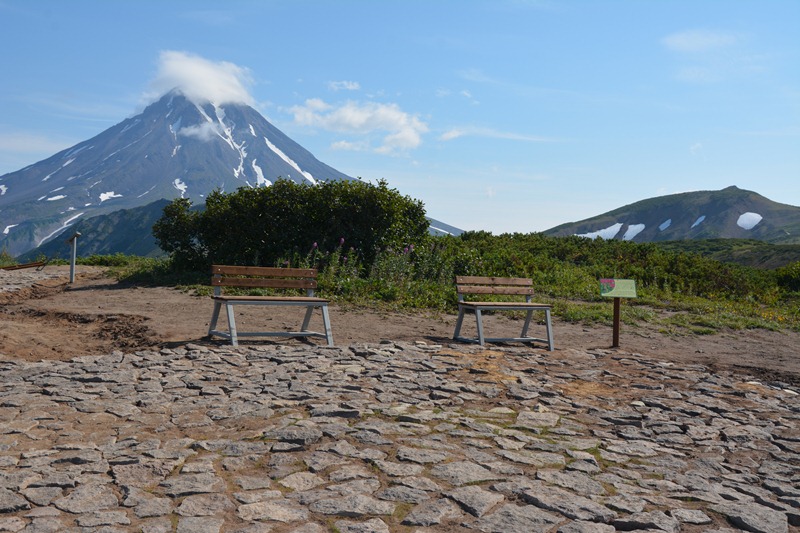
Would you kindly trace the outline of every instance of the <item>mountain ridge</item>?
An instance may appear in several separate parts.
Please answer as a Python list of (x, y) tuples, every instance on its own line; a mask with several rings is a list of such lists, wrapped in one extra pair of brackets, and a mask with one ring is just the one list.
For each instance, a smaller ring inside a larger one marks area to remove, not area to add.
[(597, 237), (645, 242), (676, 241), (691, 239), (711, 239), (720, 238), (753, 239), (778, 244), (791, 244), (800, 243), (800, 207), (775, 202), (757, 193), (732, 186), (716, 191), (700, 191), (681, 193), (645, 199), (581, 221), (566, 223), (544, 231), (544, 235), (557, 236), (577, 235), (593, 238)]

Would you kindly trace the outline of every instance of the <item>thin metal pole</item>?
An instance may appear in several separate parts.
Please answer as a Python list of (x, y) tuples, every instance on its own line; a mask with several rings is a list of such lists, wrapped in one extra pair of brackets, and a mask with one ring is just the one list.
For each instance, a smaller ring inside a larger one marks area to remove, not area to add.
[(75, 279), (75, 269), (77, 250), (77, 237), (73, 239), (72, 246), (72, 254), (70, 266), (70, 284), (74, 283)]
[(70, 266), (70, 284), (74, 283), (75, 279), (75, 269), (77, 253), (77, 243), (78, 237), (82, 234), (79, 232), (75, 232), (70, 239), (65, 242), (72, 243), (72, 252)]
[(620, 320), (621, 298), (615, 296), (614, 301), (614, 306), (613, 329), (613, 338), (612, 347), (619, 347), (620, 343)]

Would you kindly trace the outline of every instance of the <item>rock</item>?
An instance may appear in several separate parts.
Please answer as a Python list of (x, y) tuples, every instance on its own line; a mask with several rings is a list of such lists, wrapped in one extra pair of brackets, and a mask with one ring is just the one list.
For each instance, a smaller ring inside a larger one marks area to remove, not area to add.
[(475, 528), (484, 533), (548, 533), (556, 523), (562, 521), (559, 517), (531, 505), (519, 506), (512, 504), (507, 504), (502, 506), (494, 512), (481, 518), (474, 524)]
[(334, 526), (339, 533), (390, 533), (389, 526), (384, 521), (379, 518), (375, 518), (362, 522), (352, 522), (341, 520), (334, 522)]
[(566, 517), (575, 520), (608, 523), (618, 515), (614, 511), (589, 499), (559, 488), (546, 485), (542, 483), (538, 483), (533, 487), (522, 490), (518, 493), (525, 502), (533, 504), (543, 509), (560, 513)]
[(446, 499), (439, 499), (423, 503), (414, 507), (408, 515), (403, 519), (402, 524), (409, 526), (428, 526), (437, 525), (449, 519), (460, 518), (462, 514), (457, 505), (451, 501)]
[(444, 494), (459, 504), (464, 510), (477, 517), (481, 517), (494, 507), (505, 499), (503, 495), (485, 490), (477, 486), (470, 486), (455, 489)]
[(76, 514), (90, 513), (96, 511), (112, 508), (118, 506), (119, 502), (110, 485), (90, 484), (77, 486), (70, 494), (65, 497), (57, 499), (52, 503), (59, 509)]
[(710, 509), (725, 516), (732, 525), (754, 533), (784, 533), (788, 532), (788, 521), (785, 513), (771, 509), (767, 507), (753, 503), (735, 502), (737, 503), (723, 503), (712, 505)]
[(369, 515), (390, 515), (394, 513), (395, 505), (389, 502), (380, 500), (361, 494), (357, 494), (341, 498), (322, 499), (312, 503), (309, 508), (311, 511), (327, 515), (333, 515), (349, 517), (363, 517)]
[(680, 522), (676, 519), (667, 515), (661, 511), (651, 511), (647, 512), (636, 513), (615, 519), (612, 523), (617, 529), (626, 531), (642, 529), (654, 529), (671, 533), (679, 533), (681, 528)]
[(164, 489), (165, 494), (172, 497), (183, 497), (198, 494), (220, 492), (225, 489), (225, 485), (223, 481), (214, 474), (208, 473), (206, 474), (181, 474), (172, 478), (165, 479), (158, 485)]
[(0, 513), (10, 513), (22, 510), (30, 509), (30, 504), (25, 498), (5, 488), (0, 488)]
[(307, 509), (289, 501), (281, 499), (282, 500), (271, 500), (242, 505), (237, 510), (237, 514), (241, 519), (246, 521), (265, 520), (271, 520), (286, 523), (306, 520), (309, 514)]
[(285, 477), (278, 481), (279, 484), (296, 491), (304, 491), (312, 489), (325, 483), (325, 480), (314, 474), (309, 472), (298, 472)]
[(453, 485), (461, 486), (471, 483), (502, 479), (502, 477), (479, 465), (472, 462), (464, 461), (451, 462), (453, 463), (438, 464), (431, 469), (431, 475), (444, 480)]

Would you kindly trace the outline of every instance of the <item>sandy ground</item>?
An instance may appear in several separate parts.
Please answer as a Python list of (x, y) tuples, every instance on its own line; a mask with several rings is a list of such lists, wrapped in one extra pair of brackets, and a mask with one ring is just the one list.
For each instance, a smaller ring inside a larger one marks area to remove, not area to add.
[[(176, 346), (188, 343), (219, 344), (223, 339), (209, 340), (206, 336), (212, 308), (211, 299), (163, 287), (148, 287), (119, 283), (98, 268), (78, 267), (75, 284), (69, 284), (69, 268), (49, 266), (42, 270), (0, 271), (0, 356), (30, 360), (53, 359), (67, 360), (77, 356), (107, 354), (115, 350), (130, 351), (161, 346)], [(723, 332), (715, 335), (664, 335), (651, 325), (623, 326), (620, 350), (650, 355), (668, 361), (701, 363), (713, 369), (732, 370), (758, 379), (800, 386), (800, 334), (757, 330)], [(341, 345), (388, 340), (442, 344), (451, 343), (456, 316), (448, 314), (400, 313), (332, 305), (330, 311), (335, 343)], [(575, 325), (556, 319), (554, 323), (555, 357), (563, 350), (610, 349), (612, 334), (611, 327)], [(240, 307), (236, 314), (239, 330), (258, 328), (279, 331), (295, 330), (302, 320), (302, 311), (284, 308)], [(485, 328), (489, 336), (512, 336), (520, 334), (521, 320), (500, 314), (485, 317)], [(263, 340), (244, 339), (246, 344), (311, 342), (322, 345), (324, 340), (274, 339)], [(474, 334), (474, 319), (467, 317), (464, 335)], [(538, 325), (530, 332), (544, 337), (544, 327)], [(321, 328), (321, 319), (316, 315), (311, 327)]]

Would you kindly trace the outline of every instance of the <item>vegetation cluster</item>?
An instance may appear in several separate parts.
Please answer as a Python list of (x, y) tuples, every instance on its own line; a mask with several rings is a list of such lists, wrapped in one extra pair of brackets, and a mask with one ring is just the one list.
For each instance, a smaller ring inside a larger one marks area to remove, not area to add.
[(163, 216), (154, 227), (154, 234), (169, 258), (137, 258), (123, 255), (83, 257), (82, 263), (113, 266), (121, 277), (135, 282), (172, 285), (208, 294), (209, 267), (212, 263), (318, 268), (319, 294), (341, 305), (386, 306), (396, 309), (454, 313), (457, 303), (454, 279), (457, 275), (528, 277), (533, 280), (536, 299), (554, 305), (554, 314), (565, 321), (611, 324), (613, 307), (599, 293), (599, 278), (635, 279), (639, 296), (623, 305), (623, 320), (631, 326), (649, 321), (668, 334), (711, 334), (726, 329), (759, 328), (800, 331), (800, 261), (775, 269), (753, 268), (658, 244), (572, 237), (549, 237), (539, 233), (493, 235), (486, 232), (467, 232), (459, 236), (431, 236), (422, 204), (388, 188), (384, 181), (375, 186), (360, 182), (330, 182), (311, 187), (280, 180), (270, 188), (242, 189), (230, 194), (216, 192), (209, 196), (205, 211), (192, 210), (189, 201), (177, 200), (165, 207)]

